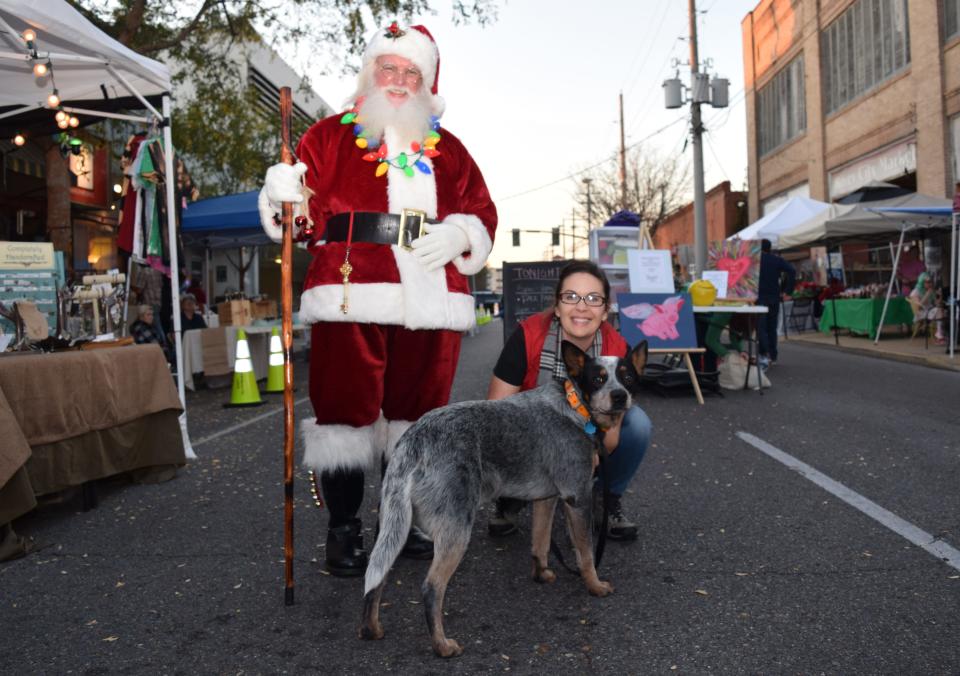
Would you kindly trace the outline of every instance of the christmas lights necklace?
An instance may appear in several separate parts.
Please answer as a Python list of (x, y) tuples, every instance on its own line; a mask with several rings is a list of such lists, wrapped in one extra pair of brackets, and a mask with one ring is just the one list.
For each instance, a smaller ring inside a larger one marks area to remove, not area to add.
[[(423, 157), (434, 158), (441, 154), (435, 147), (441, 141), (439, 117), (431, 115), (431, 129), (421, 142), (411, 142), (409, 151), (402, 151), (391, 157), (386, 143), (382, 143), (376, 151), (369, 151), (361, 159), (378, 164), (374, 174), (379, 177), (384, 175), (391, 166), (402, 170), (407, 177), (415, 176), (414, 167), (423, 174), (431, 174), (432, 172), (428, 164), (423, 161)], [(353, 124), (353, 131), (356, 146), (365, 151), (370, 144), (360, 117), (360, 111), (363, 101), (361, 96), (352, 108), (343, 115), (340, 120), (341, 125)]]

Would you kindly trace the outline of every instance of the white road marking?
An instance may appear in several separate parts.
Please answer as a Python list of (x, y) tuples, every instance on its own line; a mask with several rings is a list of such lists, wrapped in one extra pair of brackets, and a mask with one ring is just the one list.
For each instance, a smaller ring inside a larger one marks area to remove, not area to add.
[[(277, 414), (283, 413), (284, 409), (282, 407), (254, 417), (245, 421), (219, 431), (191, 444), (196, 447), (220, 437), (226, 435)], [(304, 397), (294, 401), (294, 406), (298, 406), (303, 403), (309, 401), (309, 397)]]
[(812, 467), (751, 434), (744, 432), (736, 432), (737, 437), (810, 480), (822, 488), (865, 514), (952, 567), (960, 571), (960, 551), (901, 518), (865, 497), (830, 478)]

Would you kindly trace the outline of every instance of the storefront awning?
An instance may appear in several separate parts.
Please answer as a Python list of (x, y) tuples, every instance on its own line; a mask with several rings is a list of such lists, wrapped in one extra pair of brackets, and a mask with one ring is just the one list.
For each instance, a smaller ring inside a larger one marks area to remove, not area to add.
[(184, 245), (214, 249), (264, 245), (272, 242), (263, 231), (257, 206), (258, 190), (207, 199), (192, 203), (182, 213), (181, 234)]

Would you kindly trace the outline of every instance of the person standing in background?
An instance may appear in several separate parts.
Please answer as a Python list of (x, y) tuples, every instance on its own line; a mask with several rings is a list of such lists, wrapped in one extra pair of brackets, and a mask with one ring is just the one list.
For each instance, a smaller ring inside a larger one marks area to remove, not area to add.
[(765, 369), (778, 360), (777, 333), (781, 296), (792, 292), (796, 278), (795, 268), (780, 256), (772, 253), (772, 245), (770, 240), (764, 238), (761, 242), (761, 257), (758, 288), (758, 304), (769, 307), (767, 314), (760, 319), (758, 330), (759, 351), (761, 368)]

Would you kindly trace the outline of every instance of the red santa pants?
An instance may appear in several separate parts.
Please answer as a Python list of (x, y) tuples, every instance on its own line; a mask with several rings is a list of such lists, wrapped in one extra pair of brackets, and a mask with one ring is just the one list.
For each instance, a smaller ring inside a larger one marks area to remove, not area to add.
[(448, 403), (459, 354), (461, 339), (461, 332), (448, 330), (411, 330), (398, 326), (341, 322), (321, 322), (313, 325), (311, 337), (310, 394), (318, 425), (332, 424), (362, 427), (372, 425), (378, 420), (381, 409), (387, 421), (414, 421), (430, 410)]

